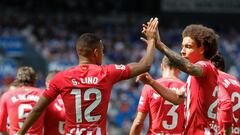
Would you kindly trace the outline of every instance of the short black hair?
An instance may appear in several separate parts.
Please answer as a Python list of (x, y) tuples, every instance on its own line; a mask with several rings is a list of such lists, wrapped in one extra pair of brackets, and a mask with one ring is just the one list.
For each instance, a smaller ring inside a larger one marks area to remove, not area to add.
[(211, 62), (213, 63), (215, 67), (222, 71), (226, 70), (225, 69), (225, 62), (223, 57), (222, 57), (220, 53), (217, 54), (211, 58)]
[(97, 48), (98, 46), (99, 48), (99, 42), (100, 44), (101, 40), (97, 35), (90, 33), (85, 33), (81, 35), (78, 39), (76, 46), (76, 50), (78, 55), (83, 56), (89, 56), (89, 55), (93, 49)]
[(13, 83), (14, 86), (33, 86), (35, 83), (37, 78), (37, 74), (36, 73), (32, 67), (24, 66), (22, 67), (20, 67), (18, 68), (16, 78)]

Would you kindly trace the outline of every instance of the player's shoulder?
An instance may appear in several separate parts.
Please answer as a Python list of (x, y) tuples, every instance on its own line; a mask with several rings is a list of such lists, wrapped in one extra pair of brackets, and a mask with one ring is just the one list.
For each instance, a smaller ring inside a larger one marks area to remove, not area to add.
[(127, 65), (119, 64), (112, 64), (100, 65), (92, 64), (88, 64), (86, 65), (82, 65), (76, 66), (72, 68), (69, 68), (67, 71), (67, 72), (71, 72), (75, 70), (85, 71), (86, 70), (96, 70), (94, 71), (99, 70), (109, 70), (113, 69), (120, 70), (125, 70)]
[(105, 65), (101, 66), (103, 74), (107, 75), (108, 74), (112, 74), (112, 72), (115, 76), (116, 74), (117, 73), (122, 72), (129, 71), (127, 65), (117, 64), (108, 64), (110, 65)]
[(185, 84), (183, 81), (177, 78), (160, 78), (156, 80), (157, 82), (162, 83), (166, 83), (166, 84), (170, 83), (174, 83), (179, 84), (177, 83), (181, 84)]
[(234, 80), (238, 80), (237, 79), (236, 77), (232, 75), (222, 71), (218, 71), (219, 75), (219, 77), (228, 78), (230, 78)]
[(194, 64), (207, 65), (211, 64), (211, 62), (207, 60), (200, 60), (198, 61)]
[(142, 90), (146, 90), (147, 91), (152, 89), (152, 87), (150, 85), (146, 84), (145, 84), (142, 89)]
[(125, 70), (126, 69), (126, 65), (120, 64), (110, 64), (108, 65), (103, 65), (102, 68), (114, 69), (119, 70)]
[(173, 82), (180, 85), (184, 85), (185, 83), (185, 82), (177, 78), (175, 78)]
[(165, 78), (158, 78), (155, 80), (159, 83), (169, 81)]
[(34, 87), (30, 87), (30, 89), (32, 89), (34, 91), (40, 92), (38, 91), (42, 92), (44, 90), (42, 88)]
[(215, 69), (217, 68), (211, 63), (212, 62), (208, 60), (204, 61), (206, 60), (202, 60), (197, 62), (194, 64), (201, 65), (203, 67), (207, 67)]
[(162, 85), (166, 86), (172, 81), (168, 78), (159, 78), (155, 80), (157, 81), (157, 82)]
[(0, 98), (0, 100), (4, 100), (9, 98), (7, 98), (10, 94), (11, 96), (12, 91), (7, 90), (9, 91), (4, 92)]
[(60, 78), (65, 74), (71, 71), (72, 69), (73, 68), (68, 68), (70, 69), (62, 70), (60, 71), (55, 74), (53, 78)]
[(17, 93), (21, 92), (22, 87), (16, 87), (12, 90), (9, 89), (5, 92), (4, 93), (2, 96), (2, 98), (6, 97), (17, 94)]
[(14, 90), (10, 90), (4, 93), (2, 97), (2, 98), (6, 98), (20, 94), (25, 94), (29, 93), (37, 95), (41, 95), (43, 91), (43, 89), (35, 87), (29, 86), (18, 86), (20, 87), (16, 87)]
[(141, 90), (141, 92), (146, 94), (147, 93), (152, 93), (150, 92), (155, 91), (150, 85), (146, 84), (144, 84)]
[(58, 73), (58, 76), (64, 76), (77, 74), (91, 71), (91, 72), (99, 70), (102, 70), (105, 66), (98, 65), (94, 64), (88, 64), (84, 65), (79, 65), (69, 68)]
[[(201, 60), (203, 61), (199, 61), (194, 64), (199, 65), (200, 65), (207, 76), (208, 75), (218, 75), (218, 71), (216, 67), (210, 62), (212, 61), (206, 60), (208, 61)], [(210, 73), (212, 74), (207, 74)]]
[(38, 95), (41, 95), (42, 94), (44, 90), (40, 88), (36, 87), (28, 86), (27, 87), (23, 87), (23, 89), (27, 90), (26, 93)]
[(234, 89), (239, 89), (240, 88), (240, 84), (237, 78), (234, 76), (230, 74), (220, 71), (219, 72), (219, 77), (218, 75), (219, 79), (219, 83), (223, 85), (224, 85), (225, 89), (226, 88), (230, 86), (232, 86), (237, 87)]

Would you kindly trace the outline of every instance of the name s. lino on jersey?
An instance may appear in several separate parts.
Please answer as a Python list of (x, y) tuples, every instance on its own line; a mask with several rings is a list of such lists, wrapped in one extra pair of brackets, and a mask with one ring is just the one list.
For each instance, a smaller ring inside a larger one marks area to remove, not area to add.
[[(102, 66), (91, 64), (87, 65), (82, 65), (70, 68), (66, 70), (60, 72), (54, 76), (49, 85), (49, 89), (42, 95), (49, 99), (54, 99), (60, 94), (64, 102), (64, 106), (66, 110), (65, 121), (65, 125), (64, 130), (66, 135), (90, 134), (95, 135), (106, 135), (106, 120), (109, 100), (113, 85), (118, 82), (130, 78), (130, 70), (128, 66), (122, 65), (115, 65), (113, 64)], [(70, 109), (72, 111), (66, 111)]]
[[(80, 78), (80, 82), (79, 83), (76, 79), (72, 79), (72, 84), (75, 86), (79, 84), (97, 84), (98, 82), (98, 78), (93, 76), (89, 76), (91, 77)], [(123, 65), (115, 65), (115, 68), (119, 70), (125, 70), (125, 66)]]

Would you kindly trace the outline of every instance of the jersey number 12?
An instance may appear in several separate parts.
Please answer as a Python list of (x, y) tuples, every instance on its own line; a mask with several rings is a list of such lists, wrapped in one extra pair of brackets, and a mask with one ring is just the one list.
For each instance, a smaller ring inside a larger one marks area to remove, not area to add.
[[(98, 89), (94, 88), (90, 88), (86, 90), (83, 95), (84, 95), (83, 99), (82, 101), (81, 94), (81, 89), (72, 89), (71, 93), (69, 94), (75, 95), (75, 99), (76, 117), (76, 121), (77, 123), (81, 123), (83, 120), (83, 116), (85, 117), (86, 121), (91, 122), (98, 121), (101, 117), (101, 115), (91, 116), (90, 114), (100, 103), (102, 99), (101, 91)], [(96, 98), (94, 102), (88, 106), (82, 114), (82, 102), (90, 100), (90, 96), (91, 94), (95, 94), (96, 96)]]

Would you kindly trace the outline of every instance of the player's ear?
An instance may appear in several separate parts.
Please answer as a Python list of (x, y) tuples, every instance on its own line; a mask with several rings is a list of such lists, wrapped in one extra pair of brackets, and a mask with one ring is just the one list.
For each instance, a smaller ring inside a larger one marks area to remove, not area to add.
[(178, 68), (174, 68), (174, 72), (178, 75), (177, 76), (180, 74), (180, 70)]
[(202, 44), (199, 48), (200, 54), (204, 54), (204, 46)]
[(161, 62), (160, 66), (162, 72), (163, 69), (163, 64)]
[(98, 57), (99, 55), (98, 50), (99, 49), (95, 48), (93, 50), (94, 57)]

